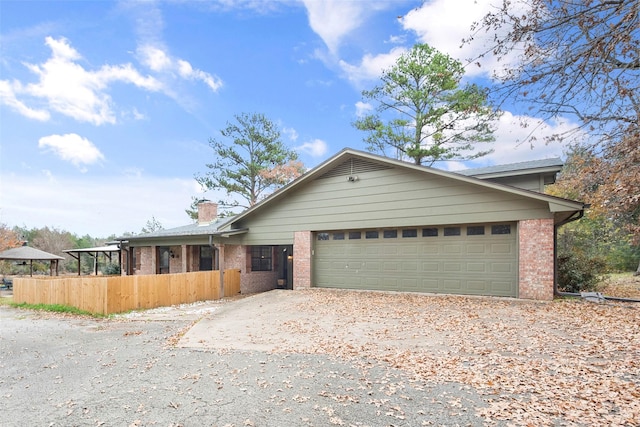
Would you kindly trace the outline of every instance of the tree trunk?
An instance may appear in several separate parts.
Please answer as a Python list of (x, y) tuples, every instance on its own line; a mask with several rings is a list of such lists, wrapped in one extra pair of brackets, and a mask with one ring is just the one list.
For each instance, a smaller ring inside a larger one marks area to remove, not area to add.
[(634, 272), (634, 276), (640, 276), (640, 261), (637, 269), (635, 273)]

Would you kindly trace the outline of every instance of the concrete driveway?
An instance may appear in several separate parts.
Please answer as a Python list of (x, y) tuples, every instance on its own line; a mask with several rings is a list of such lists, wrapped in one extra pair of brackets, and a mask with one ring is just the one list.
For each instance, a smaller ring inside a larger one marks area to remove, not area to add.
[(178, 345), (187, 348), (252, 351), (287, 354), (316, 354), (333, 356), (361, 367), (376, 363), (399, 369), (419, 382), (432, 385), (461, 384), (484, 396), (487, 408), (476, 408), (476, 414), (491, 420), (505, 420), (516, 424), (551, 425), (559, 423), (596, 425), (607, 419), (607, 424), (640, 425), (640, 305), (615, 303), (603, 304), (563, 300), (540, 302), (495, 298), (311, 289), (306, 291), (273, 291), (249, 297), (224, 306), (201, 319), (180, 340)]
[(347, 426), (606, 425), (640, 425), (640, 309), (639, 305), (585, 303), (580, 301), (531, 302), (508, 299), (321, 290), (274, 291), (228, 301), (218, 301), (151, 310), (103, 319), (59, 316), (0, 306), (0, 395), (4, 408), (0, 422), (4, 426), (40, 425), (59, 426), (201, 426)]

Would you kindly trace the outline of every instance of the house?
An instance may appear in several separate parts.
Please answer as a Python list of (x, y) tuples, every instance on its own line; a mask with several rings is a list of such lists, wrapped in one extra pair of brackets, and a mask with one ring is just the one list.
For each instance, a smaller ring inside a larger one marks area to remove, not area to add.
[(291, 289), (315, 287), (501, 296), (543, 300), (553, 299), (555, 274), (555, 238), (558, 227), (581, 217), (585, 207), (583, 203), (543, 194), (544, 185), (553, 183), (563, 164), (556, 159), (469, 170), (455, 173), (409, 163), (347, 148), (244, 212), (225, 220), (215, 220), (217, 206), (207, 201), (199, 206), (199, 221), (191, 225), (128, 238), (124, 243), (124, 274), (156, 274), (204, 270), (241, 269), (241, 293), (259, 292), (275, 288), (278, 282)]

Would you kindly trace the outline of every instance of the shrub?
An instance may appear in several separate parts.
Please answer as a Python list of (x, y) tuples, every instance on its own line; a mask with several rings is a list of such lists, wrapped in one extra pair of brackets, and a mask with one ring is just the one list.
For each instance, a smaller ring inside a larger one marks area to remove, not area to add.
[(558, 287), (560, 291), (577, 293), (584, 291), (595, 291), (598, 283), (602, 280), (602, 276), (606, 269), (606, 263), (604, 259), (597, 257), (588, 257), (579, 252), (569, 252), (558, 256)]
[(102, 273), (105, 275), (120, 275), (121, 273), (120, 265), (113, 263), (109, 263), (102, 268)]

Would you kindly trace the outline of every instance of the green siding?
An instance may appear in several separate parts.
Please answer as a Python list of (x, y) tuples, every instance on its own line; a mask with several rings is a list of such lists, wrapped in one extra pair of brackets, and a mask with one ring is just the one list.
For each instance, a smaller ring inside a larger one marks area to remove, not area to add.
[(422, 224), (478, 223), (527, 219), (550, 218), (548, 203), (494, 189), (403, 168), (391, 168), (383, 170), (360, 173), (356, 182), (350, 182), (344, 176), (316, 179), (298, 187), (280, 199), (243, 218), (241, 222), (234, 224), (236, 228), (248, 227), (251, 231), (238, 239), (244, 244), (293, 244), (293, 231), (353, 229), (412, 226)]

